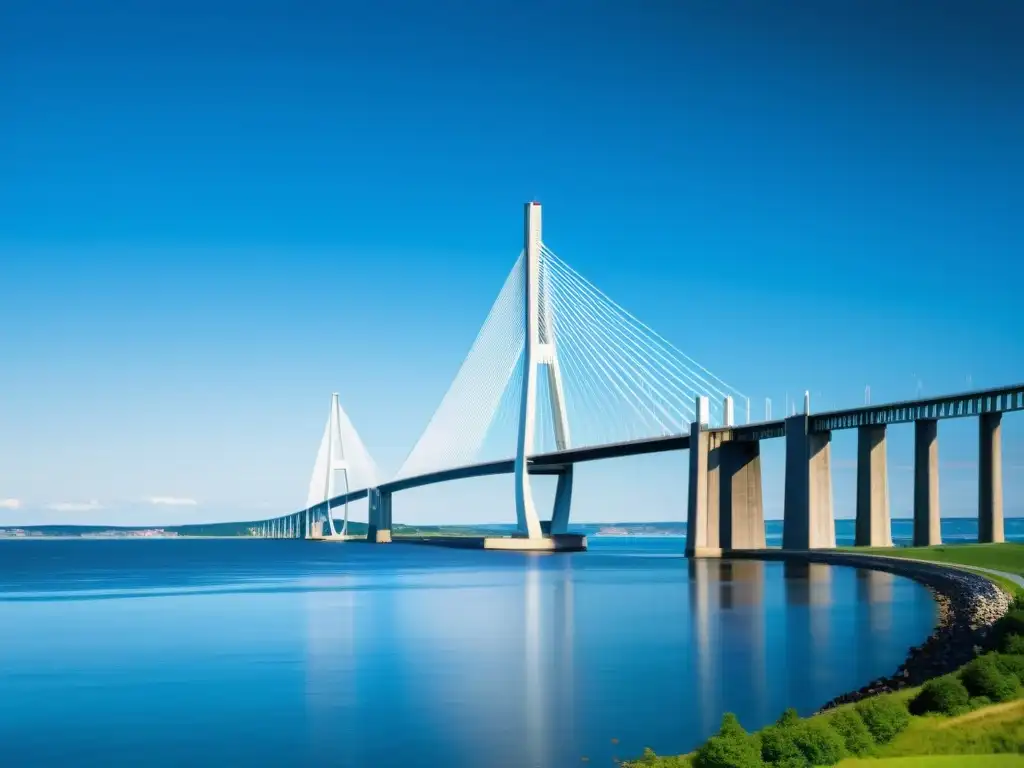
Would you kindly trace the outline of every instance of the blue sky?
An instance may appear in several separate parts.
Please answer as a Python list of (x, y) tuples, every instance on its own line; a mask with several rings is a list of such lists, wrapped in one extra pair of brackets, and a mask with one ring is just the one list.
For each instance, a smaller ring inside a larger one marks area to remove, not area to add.
[[(147, 523), (251, 518), (301, 506), (332, 390), (341, 392), (344, 406), (385, 472), (397, 469), (447, 388), (521, 246), (521, 203), (535, 197), (545, 205), (545, 241), (574, 268), (756, 403), (811, 390), (816, 408), (857, 404), (870, 384), (874, 401), (944, 392), (1024, 380), (1024, 335), (1020, 327), (1024, 136), (1024, 9), (1010, 2), (901, 4), (880, 2), (786, 3), (434, 2), (318, 3), (12, 0), (0, 10), (0, 496), (0, 524), (70, 521)], [(574, 516), (585, 520), (685, 519), (685, 457), (660, 456), (588, 468), (579, 475)], [(513, 520), (511, 482), (494, 478), (411, 493), (396, 500), (395, 520)], [(949, 515), (976, 510), (976, 426), (966, 422), (942, 427), (943, 505)], [(1008, 417), (1003, 431), (1007, 513), (1024, 513), (1024, 419)], [(909, 514), (910, 436), (894, 429), (890, 447), (894, 515)], [(836, 440), (836, 512), (852, 516), (852, 440)], [(781, 512), (781, 463), (770, 448), (765, 481), (769, 516)]]

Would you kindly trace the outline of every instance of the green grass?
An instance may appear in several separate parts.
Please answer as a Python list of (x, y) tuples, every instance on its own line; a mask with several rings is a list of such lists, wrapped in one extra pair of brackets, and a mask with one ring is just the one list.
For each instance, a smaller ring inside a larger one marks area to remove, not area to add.
[(1001, 543), (999, 544), (976, 544), (942, 545), (930, 547), (858, 548), (851, 550), (858, 552), (933, 561), (961, 565), (989, 568), (1024, 576), (1024, 543)]
[[(1024, 543), (1001, 543), (999, 544), (974, 544), (942, 545), (930, 547), (858, 548), (843, 548), (853, 552), (938, 562), (959, 566), (987, 568), (1024, 576)], [(989, 574), (979, 573), (1011, 594), (1019, 592), (1022, 588), (1010, 580)]]
[(869, 758), (845, 760), (839, 764), (839, 768), (961, 768), (966, 765), (984, 768), (1019, 768), (1024, 765), (1024, 755), (1017, 754), (981, 755), (957, 755), (914, 757), (873, 759)]
[(992, 705), (954, 718), (935, 716), (918, 717), (913, 719), (909, 727), (881, 751), (881, 756), (898, 757), (933, 755), (968, 755), (1010, 753), (1024, 749), (1024, 698)]

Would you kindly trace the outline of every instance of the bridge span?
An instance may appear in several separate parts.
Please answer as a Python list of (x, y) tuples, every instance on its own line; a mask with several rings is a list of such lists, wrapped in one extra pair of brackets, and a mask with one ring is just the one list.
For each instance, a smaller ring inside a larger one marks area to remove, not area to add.
[[(939, 544), (938, 422), (951, 418), (976, 418), (979, 426), (979, 540), (989, 542), (1003, 541), (1001, 422), (1004, 413), (1024, 410), (1024, 384), (812, 414), (807, 393), (802, 413), (750, 424), (750, 400), (684, 354), (608, 298), (557, 257), (541, 240), (540, 204), (525, 205), (523, 249), (466, 360), (427, 427), (396, 476), (383, 482), (335, 394), (303, 510), (254, 524), (255, 535), (346, 539), (349, 503), (369, 499), (369, 541), (385, 543), (391, 540), (393, 495), (404, 490), (457, 480), (505, 474), (513, 476), (518, 535), (492, 544), (504, 548), (553, 550), (585, 547), (585, 539), (568, 533), (574, 466), (583, 462), (670, 451), (688, 451), (689, 470), (686, 553), (693, 556), (765, 547), (760, 446), (765, 439), (785, 441), (783, 547), (791, 549), (830, 548), (836, 546), (831, 473), (831, 433), (840, 430), (857, 430), (856, 545), (892, 546), (886, 449), (888, 427), (914, 424), (914, 545)], [(503, 412), (515, 417), (516, 451), (511, 457), (484, 461), (477, 458), (490, 429)], [(530, 479), (537, 474), (558, 477), (551, 519), (541, 520), (534, 503)], [(538, 450), (537, 433), (546, 419), (552, 450)], [(333, 509), (345, 508), (343, 529), (335, 531)], [(746, 423), (736, 424), (735, 403), (746, 404)], [(334, 478), (342, 472), (347, 490), (335, 493)]]

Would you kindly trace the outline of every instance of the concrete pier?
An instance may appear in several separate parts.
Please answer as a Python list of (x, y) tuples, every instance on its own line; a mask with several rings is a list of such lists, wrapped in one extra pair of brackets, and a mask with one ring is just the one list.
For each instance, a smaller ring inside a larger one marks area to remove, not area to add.
[(979, 542), (988, 543), (1005, 542), (1004, 528), (1001, 459), (1001, 413), (984, 413), (979, 418)]
[(937, 421), (933, 419), (915, 420), (914, 475), (914, 523), (913, 546), (928, 546), (941, 544), (939, 492), (939, 475)]
[(833, 512), (830, 458), (831, 432), (809, 433), (809, 416), (805, 413), (785, 419), (786, 451), (783, 548), (796, 550), (835, 547), (835, 528)]
[(707, 432), (707, 398), (698, 398), (697, 407), (698, 420), (690, 425), (687, 527), (685, 554), (689, 557), (712, 557), (721, 555), (719, 541), (719, 479), (721, 435)]
[(887, 547), (892, 546), (889, 493), (887, 477), (886, 446), (886, 426), (882, 425), (861, 425), (858, 429), (857, 493), (855, 546)]
[(367, 540), (372, 543), (391, 543), (392, 539), (391, 531), (392, 521), (392, 494), (375, 489), (371, 489), (369, 493), (369, 517), (367, 535)]
[(766, 547), (766, 536), (764, 520), (760, 452), (760, 441), (728, 442), (719, 446), (720, 504), (718, 512), (720, 519), (719, 544), (723, 550), (744, 549), (762, 549)]

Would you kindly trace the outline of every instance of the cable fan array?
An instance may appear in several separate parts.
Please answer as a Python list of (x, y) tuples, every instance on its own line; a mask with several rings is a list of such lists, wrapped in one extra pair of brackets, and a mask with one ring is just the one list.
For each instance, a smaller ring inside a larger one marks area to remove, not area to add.
[[(334, 496), (348, 491), (376, 487), (380, 479), (378, 468), (335, 395), (310, 480), (306, 507), (312, 507)], [(336, 474), (344, 467), (344, 481)]]
[[(552, 329), (572, 447), (583, 447), (687, 432), (695, 418), (694, 403), (697, 394), (709, 397), (711, 423), (722, 423), (722, 402), (727, 395), (740, 402), (745, 396), (686, 355), (599, 290), (548, 248), (542, 244), (538, 280), (540, 324)], [(400, 479), (514, 455), (522, 389), (525, 337), (524, 284), (524, 256), (519, 255), (464, 362), (437, 410), (397, 474)], [(536, 444), (528, 451), (531, 455), (555, 450), (552, 378), (541, 368), (536, 377)]]

